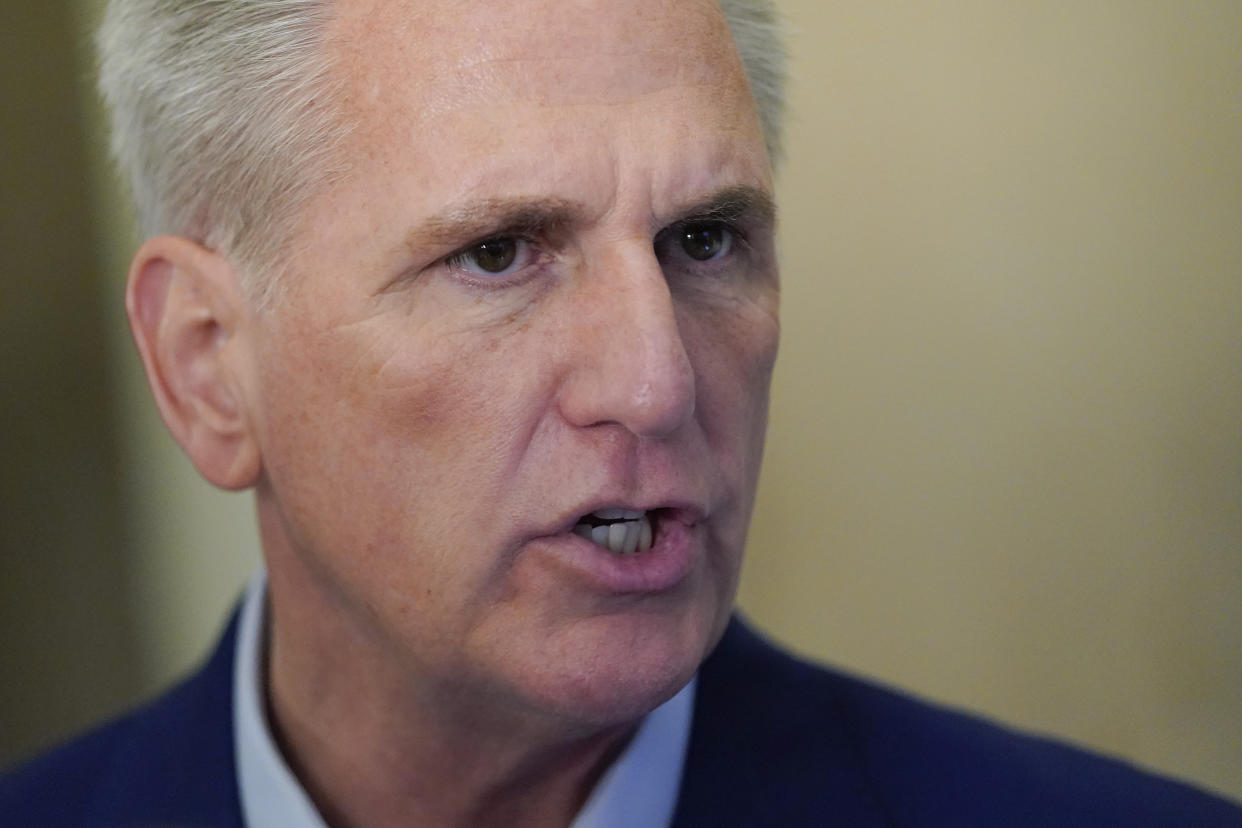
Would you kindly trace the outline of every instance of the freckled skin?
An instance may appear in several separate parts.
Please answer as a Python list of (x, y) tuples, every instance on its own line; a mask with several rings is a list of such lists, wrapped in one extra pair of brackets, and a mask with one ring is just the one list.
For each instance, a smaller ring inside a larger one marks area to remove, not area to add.
[[(254, 316), (253, 416), (264, 461), (258, 500), (275, 620), (272, 659), (278, 705), (304, 691), (350, 699), (357, 710), (434, 708), (444, 722), (456, 714), (579, 735), (632, 722), (678, 690), (718, 639), (732, 606), (762, 451), (769, 381), (777, 344), (777, 274), (770, 229), (762, 228), (726, 272), (706, 277), (661, 266), (653, 240), (682, 208), (728, 186), (771, 192), (768, 160), (744, 78), (715, 3), (560, 2), (385, 2), (339, 2), (326, 44), (343, 87), (343, 116), (354, 122), (345, 174), (323, 188), (307, 206), (289, 267), (292, 290), (277, 309)], [(690, 576), (661, 594), (617, 596), (598, 591), (540, 545), (539, 538), (576, 506), (603, 494), (628, 503), (656, 497), (690, 501), (703, 509)], [(472, 196), (564, 199), (583, 207), (533, 277), (516, 284), (474, 286), (443, 262), (454, 249), (411, 250), (406, 235), (445, 205)]]

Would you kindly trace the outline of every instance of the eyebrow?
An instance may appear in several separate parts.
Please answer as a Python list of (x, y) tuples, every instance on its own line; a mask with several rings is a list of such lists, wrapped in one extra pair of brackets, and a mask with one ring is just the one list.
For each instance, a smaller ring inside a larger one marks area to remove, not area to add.
[(482, 199), (469, 202), (431, 217), (418, 226), (408, 237), (408, 247), (413, 251), (425, 246), (439, 247), (456, 245), (480, 239), (488, 235), (545, 232), (568, 224), (584, 212), (584, 207), (576, 202), (552, 198), (518, 198), (514, 199)]
[[(550, 232), (569, 225), (588, 212), (586, 206), (574, 201), (555, 198), (519, 198), (477, 199), (449, 209), (427, 219), (408, 236), (407, 247), (413, 251), (428, 247), (450, 247), (496, 235), (519, 233), (533, 234)], [(688, 221), (718, 220), (731, 222), (750, 216), (755, 220), (767, 223), (775, 222), (776, 208), (771, 196), (759, 188), (748, 186), (734, 186), (722, 189), (702, 200), (676, 210), (667, 226)]]
[(766, 224), (775, 224), (777, 210), (772, 197), (766, 192), (758, 188), (747, 186), (737, 186), (726, 188), (699, 202), (679, 211), (679, 217), (670, 224), (689, 221), (716, 221), (733, 222), (748, 217)]

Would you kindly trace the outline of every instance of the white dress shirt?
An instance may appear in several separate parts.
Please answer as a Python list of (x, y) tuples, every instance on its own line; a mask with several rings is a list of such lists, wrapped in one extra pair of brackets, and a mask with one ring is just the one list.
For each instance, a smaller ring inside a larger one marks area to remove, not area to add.
[[(266, 715), (263, 661), (266, 619), (266, 573), (260, 570), (249, 584), (241, 611), (234, 669), (234, 738), (237, 775), (244, 821), (249, 828), (325, 828), (324, 821), (276, 747)], [(685, 688), (646, 717), (629, 745), (600, 779), (570, 828), (622, 828), (626, 826), (667, 826), (672, 820), (687, 750), (694, 702), (695, 683), (693, 679)]]

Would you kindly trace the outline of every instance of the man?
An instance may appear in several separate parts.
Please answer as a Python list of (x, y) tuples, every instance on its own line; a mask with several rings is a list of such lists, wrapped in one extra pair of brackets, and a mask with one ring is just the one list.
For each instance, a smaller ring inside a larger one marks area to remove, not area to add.
[(130, 175), (149, 236), (131, 264), (126, 307), (153, 393), (167, 426), (201, 474), (218, 487), (254, 488), (266, 566), (206, 669), (154, 705), (31, 765), (0, 785), (0, 811), (19, 825), (906, 825), (1242, 824), (1234, 806), (1117, 764), (985, 725), (789, 659), (729, 619), (762, 451), (769, 380), (779, 338), (770, 161), (778, 146), (779, 49), (766, 3), (486, 0), (113, 0), (101, 38), (104, 91), (114, 111), (115, 154)]

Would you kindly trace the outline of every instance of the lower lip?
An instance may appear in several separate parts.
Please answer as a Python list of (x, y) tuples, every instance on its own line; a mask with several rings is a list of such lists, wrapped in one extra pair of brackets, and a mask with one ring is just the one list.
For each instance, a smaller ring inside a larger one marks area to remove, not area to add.
[(694, 527), (666, 518), (658, 523), (654, 542), (651, 550), (625, 555), (618, 555), (570, 532), (542, 538), (538, 542), (561, 561), (579, 572), (597, 589), (616, 594), (646, 594), (666, 592), (675, 588), (685, 580), (693, 568), (695, 544), (698, 533)]

